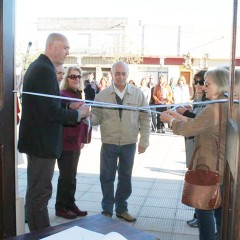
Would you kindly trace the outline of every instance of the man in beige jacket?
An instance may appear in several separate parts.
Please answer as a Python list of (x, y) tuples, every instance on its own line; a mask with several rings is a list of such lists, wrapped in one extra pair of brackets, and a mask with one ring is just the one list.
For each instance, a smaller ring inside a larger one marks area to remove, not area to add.
[[(92, 108), (91, 121), (92, 125), (100, 125), (101, 136), (102, 144), (100, 156), (100, 179), (103, 197), (102, 204), (103, 214), (112, 218), (114, 204), (117, 217), (123, 218), (125, 220), (131, 222), (136, 221), (136, 218), (132, 216), (128, 213), (128, 207), (127, 200), (131, 194), (132, 190), (131, 181), (132, 171), (139, 133), (140, 135), (138, 146), (138, 153), (144, 153), (149, 144), (150, 126), (151, 115), (149, 111), (142, 111), (121, 109), (99, 108)], [(116, 62), (112, 67), (111, 73), (113, 81), (111, 85), (95, 96), (95, 101), (122, 105), (138, 107), (149, 106), (144, 95), (140, 89), (127, 83), (127, 79), (129, 74), (129, 68), (127, 63), (123, 62)], [(114, 184), (116, 172), (118, 170), (118, 182), (116, 191), (114, 195)]]

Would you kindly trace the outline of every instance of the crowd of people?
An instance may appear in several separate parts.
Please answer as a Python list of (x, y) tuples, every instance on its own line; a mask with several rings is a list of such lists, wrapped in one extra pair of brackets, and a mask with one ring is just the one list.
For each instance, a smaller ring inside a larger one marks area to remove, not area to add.
[[(217, 156), (220, 156), (221, 189), (223, 187), (224, 153), (225, 149), (227, 114), (227, 103), (216, 103), (205, 106), (201, 105), (186, 106), (184, 103), (191, 101), (195, 102), (225, 98), (229, 83), (229, 71), (223, 68), (206, 71), (200, 71), (194, 75), (192, 95), (184, 77), (180, 75), (176, 84), (168, 82), (166, 76), (161, 74), (156, 81), (152, 75), (142, 78), (139, 86), (132, 80), (128, 81), (129, 73), (129, 67), (127, 63), (121, 61), (113, 63), (110, 75), (102, 77), (98, 83), (95, 79), (94, 73), (90, 72), (84, 82), (81, 69), (75, 66), (69, 67), (65, 73), (63, 67), (64, 61), (69, 52), (70, 47), (66, 36), (54, 32), (47, 37), (45, 53), (40, 55), (29, 67), (24, 78), (23, 91), (95, 101), (105, 103), (147, 108), (149, 105), (154, 112), (148, 110), (140, 111), (130, 111), (123, 108), (108, 108), (92, 106), (91, 111), (87, 105), (82, 101), (61, 100), (57, 98), (35, 96), (22, 94), (22, 114), (20, 123), (18, 147), (19, 151), (27, 154), (27, 176), (26, 211), (30, 232), (50, 226), (47, 206), (52, 193), (52, 187), (51, 182), (56, 161), (59, 169), (59, 175), (55, 205), (56, 215), (69, 219), (86, 216), (88, 211), (82, 210), (75, 204), (76, 180), (77, 167), (82, 149), (85, 143), (86, 127), (90, 129), (89, 122), (94, 126), (100, 126), (102, 146), (99, 154), (100, 160), (100, 180), (102, 192), (102, 214), (111, 218), (115, 210), (116, 216), (132, 223), (137, 219), (128, 212), (128, 199), (133, 191), (131, 182), (135, 153), (144, 153), (149, 145), (150, 130), (165, 134), (165, 123), (169, 126), (175, 134), (184, 136), (186, 144), (186, 166), (188, 167), (191, 160), (194, 168), (200, 168), (214, 170)], [(208, 211), (196, 208), (193, 220), (188, 221), (188, 225), (199, 227), (199, 240), (212, 240), (220, 239), (221, 212), (222, 207)], [(174, 103), (183, 103), (184, 106), (179, 106), (174, 110), (166, 105)], [(114, 189), (115, 175), (118, 174), (116, 189)], [(220, 138), (220, 146), (215, 145)], [(237, 79), (240, 75), (236, 73)]]

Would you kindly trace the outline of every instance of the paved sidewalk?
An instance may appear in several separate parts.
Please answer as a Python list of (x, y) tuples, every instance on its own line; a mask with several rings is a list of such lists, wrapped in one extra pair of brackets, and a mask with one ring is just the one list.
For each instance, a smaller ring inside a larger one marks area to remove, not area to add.
[[(193, 217), (193, 209), (181, 204), (181, 195), (185, 170), (185, 156), (184, 137), (173, 135), (169, 130), (164, 134), (152, 133), (150, 139), (150, 146), (145, 153), (136, 156), (133, 172), (133, 192), (128, 201), (129, 205), (129, 212), (138, 218), (135, 223), (128, 223), (118, 219), (114, 214), (113, 218), (139, 229), (157, 236), (162, 240), (198, 240), (198, 229), (189, 227), (185, 222)], [(101, 144), (99, 131), (93, 130), (93, 136), (92, 143), (86, 146), (82, 151), (78, 167), (77, 183), (76, 202), (80, 209), (87, 210), (90, 215), (101, 213), (101, 201), (102, 195), (99, 180), (99, 155)], [(56, 167), (53, 179), (53, 194), (49, 204), (49, 213), (52, 226), (69, 221), (60, 217), (56, 217), (54, 209), (58, 171)], [(26, 190), (26, 163), (18, 166), (18, 188), (19, 196), (25, 196)]]

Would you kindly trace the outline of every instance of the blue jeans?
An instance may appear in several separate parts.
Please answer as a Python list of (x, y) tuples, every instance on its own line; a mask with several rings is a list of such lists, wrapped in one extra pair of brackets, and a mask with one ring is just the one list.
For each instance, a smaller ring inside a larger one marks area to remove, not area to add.
[[(197, 216), (199, 228), (199, 239), (202, 240), (220, 240), (220, 233), (221, 221), (222, 211), (222, 207), (219, 208), (214, 210), (205, 210), (195, 209), (196, 214)], [(223, 185), (221, 185), (221, 193), (223, 196)], [(217, 236), (215, 233), (216, 231), (214, 230), (217, 230)]]
[[(123, 212), (128, 211), (127, 204), (127, 200), (132, 192), (131, 178), (132, 174), (132, 170), (134, 162), (134, 158), (136, 150), (136, 143), (132, 144), (125, 145), (119, 146), (121, 145), (107, 144), (103, 143), (101, 148), (100, 159), (100, 179), (103, 197), (102, 202), (102, 207), (103, 211), (112, 214), (114, 205), (115, 203), (115, 211), (119, 214)], [(114, 184), (116, 173), (118, 170), (118, 182), (116, 192), (114, 198)]]
[(215, 210), (203, 210), (195, 209), (197, 216), (199, 228), (199, 239), (202, 240), (216, 240), (215, 227), (216, 224), (218, 238), (220, 236), (221, 216), (222, 212), (222, 208), (221, 207)]

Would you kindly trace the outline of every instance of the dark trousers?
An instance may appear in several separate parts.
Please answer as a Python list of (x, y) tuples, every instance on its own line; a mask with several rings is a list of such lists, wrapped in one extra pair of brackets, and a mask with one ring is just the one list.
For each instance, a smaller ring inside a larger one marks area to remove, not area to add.
[(29, 228), (30, 231), (33, 231), (45, 228), (50, 226), (50, 224), (47, 205), (50, 198), (52, 194), (52, 186), (51, 181), (53, 176), (55, 163), (56, 159), (48, 158), (41, 158), (30, 155), (27, 155), (28, 164), (27, 169), (27, 185), (26, 202), (27, 216)]
[[(114, 203), (116, 213), (122, 213), (128, 210), (127, 205), (127, 200), (132, 192), (132, 188), (131, 181), (132, 171), (136, 149), (136, 144), (121, 145), (107, 144), (103, 143), (101, 148), (100, 159), (100, 179), (103, 197), (102, 202), (102, 210), (111, 214), (113, 213), (113, 209)], [(118, 171), (118, 180), (116, 192), (114, 198), (114, 183), (115, 179), (116, 171)]]
[(56, 210), (61, 208), (65, 208), (67, 209), (75, 205), (75, 200), (76, 184), (76, 180), (77, 168), (79, 160), (80, 154), (80, 150), (76, 151), (63, 151), (61, 157), (57, 160), (59, 171), (59, 176), (58, 181), (56, 198), (56, 202), (55, 206)]
[[(163, 128), (164, 127), (164, 123), (160, 120), (160, 114), (157, 114), (157, 129)], [(160, 108), (156, 108), (156, 111), (161, 112), (168, 110), (167, 109), (167, 107), (162, 107)]]
[[(157, 130), (156, 129), (156, 113), (155, 112), (151, 112), (152, 122), (151, 123), (152, 127), (151, 125), (153, 131)], [(151, 108), (151, 110), (156, 111), (156, 108)]]

